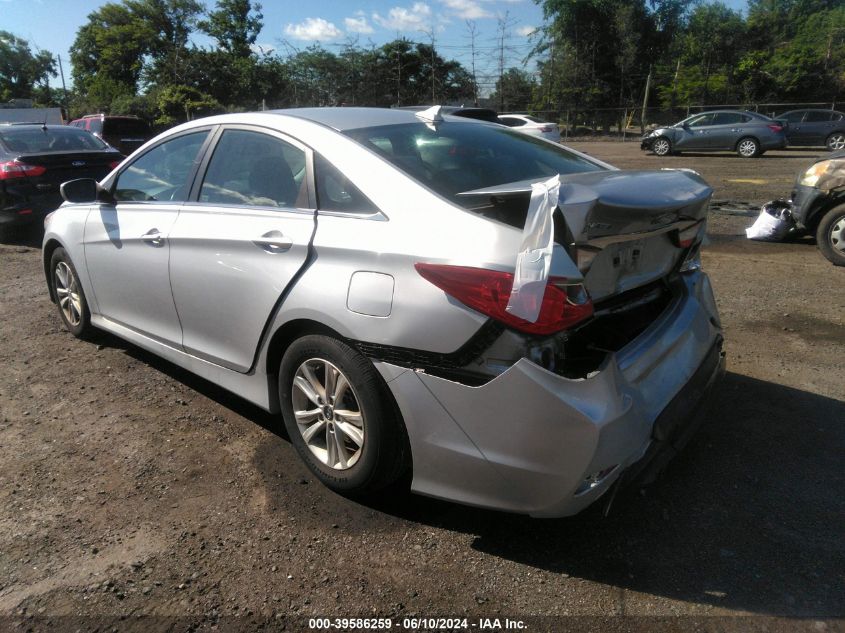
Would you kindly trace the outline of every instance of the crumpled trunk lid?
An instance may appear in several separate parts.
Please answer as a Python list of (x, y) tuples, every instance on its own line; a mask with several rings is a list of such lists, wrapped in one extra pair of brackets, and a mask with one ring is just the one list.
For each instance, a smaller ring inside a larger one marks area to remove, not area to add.
[(678, 266), (687, 249), (680, 245), (679, 234), (705, 219), (713, 191), (696, 173), (677, 170), (656, 171), (616, 171), (581, 174), (564, 178), (558, 204), (567, 228), (566, 251), (584, 275), (584, 282), (595, 302), (631, 290), (666, 276)]
[[(691, 171), (666, 169), (658, 171), (636, 171), (612, 170), (560, 176), (559, 212), (555, 212), (555, 241), (564, 247), (565, 253), (555, 248), (555, 257), (567, 257), (577, 266), (594, 301), (599, 301), (647, 284), (665, 276), (678, 266), (687, 249), (679, 245), (679, 234), (705, 219), (713, 191), (699, 175)], [(522, 181), (460, 194), (471, 198), (470, 210), (520, 228), (524, 225), (532, 181)], [(553, 260), (552, 269), (561, 268)]]

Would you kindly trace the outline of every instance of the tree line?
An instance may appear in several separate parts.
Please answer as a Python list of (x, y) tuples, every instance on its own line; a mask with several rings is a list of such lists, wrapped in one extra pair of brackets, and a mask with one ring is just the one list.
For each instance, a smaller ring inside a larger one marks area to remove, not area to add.
[[(300, 50), (263, 51), (255, 43), (264, 25), (260, 5), (250, 0), (218, 0), (210, 10), (196, 0), (124, 0), (106, 3), (91, 13), (77, 32), (71, 55), (73, 85), (68, 98), (48, 81), (56, 69), (56, 58), (48, 51), (32, 50), (27, 41), (0, 30), (0, 102), (15, 98), (30, 98), (40, 105), (66, 105), (71, 116), (95, 112), (139, 115), (163, 126), (214, 112), (302, 106), (349, 105), (381, 106), (438, 103), (473, 103), (478, 89), (473, 75), (459, 62), (443, 58), (433, 45), (401, 38), (380, 46), (362, 46), (351, 40), (334, 52), (317, 45)], [(535, 46), (526, 61), (534, 70), (503, 68), (489, 103), (505, 111), (636, 107), (642, 104), (648, 83), (648, 105), (666, 108), (699, 104), (836, 101), (845, 86), (845, 6), (841, 0), (749, 0), (744, 14), (718, 2), (704, 4), (696, 0), (535, 0), (542, 8), (547, 23), (532, 36)], [(198, 47), (190, 41), (200, 33), (213, 44)]]

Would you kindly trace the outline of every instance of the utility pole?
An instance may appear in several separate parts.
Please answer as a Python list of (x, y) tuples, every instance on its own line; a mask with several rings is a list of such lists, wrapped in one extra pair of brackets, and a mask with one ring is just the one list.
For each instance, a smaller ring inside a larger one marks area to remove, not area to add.
[(476, 23), (471, 20), (466, 20), (466, 23), (470, 38), (472, 75), (473, 85), (474, 106), (479, 106), (478, 97), (478, 86), (476, 74), (476, 66), (475, 62), (476, 58), (475, 42), (477, 33)]
[(68, 116), (68, 120), (70, 119), (70, 115), (69, 108), (67, 91), (65, 81), (63, 70), (62, 60), (60, 55), (58, 55), (58, 60), (63, 91), (64, 97), (64, 104), (66, 115)]
[(649, 96), (650, 86), (652, 75), (652, 67), (650, 63), (645, 89), (642, 109), (641, 118), (641, 133), (645, 134), (646, 117), (648, 100)]

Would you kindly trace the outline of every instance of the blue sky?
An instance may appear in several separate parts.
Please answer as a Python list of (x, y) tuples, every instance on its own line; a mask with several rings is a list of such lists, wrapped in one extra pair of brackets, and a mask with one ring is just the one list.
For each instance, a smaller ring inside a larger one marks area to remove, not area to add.
[[(475, 22), (476, 68), (480, 81), (495, 74), (498, 63), (498, 47), (496, 43), (499, 20), (507, 15), (506, 66), (520, 66), (532, 46), (530, 31), (542, 24), (542, 10), (533, 0), (312, 0), (295, 2), (288, 0), (264, 0), (263, 4), (264, 28), (256, 43), (263, 49), (284, 52), (318, 43), (334, 51), (355, 38), (361, 46), (380, 45), (399, 36), (418, 41), (430, 41), (432, 33), (438, 50), (443, 57), (456, 59), (471, 68), (470, 36), (466, 20)], [(77, 29), (84, 24), (89, 13), (105, 3), (101, 0), (0, 0), (0, 28), (28, 40), (34, 48), (46, 49), (62, 57), (66, 79), (70, 80), (69, 54)], [(745, 9), (746, 0), (727, 0), (726, 4), (736, 9)], [(211, 44), (206, 38), (197, 37), (195, 43), (202, 46)], [(213, 6), (213, 0), (206, 0), (206, 5)]]

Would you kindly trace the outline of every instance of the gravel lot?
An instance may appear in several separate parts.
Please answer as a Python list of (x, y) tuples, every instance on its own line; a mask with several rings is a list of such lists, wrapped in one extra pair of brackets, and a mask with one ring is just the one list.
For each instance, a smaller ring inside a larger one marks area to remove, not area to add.
[(659, 158), (640, 152), (638, 143), (586, 142), (571, 145), (623, 168), (693, 167), (714, 186), (716, 201), (704, 263), (714, 282), (726, 331), (729, 370), (708, 424), (652, 488), (619, 496), (609, 518), (594, 509), (567, 520), (539, 520), (471, 509), (415, 496), (365, 505), (339, 497), (318, 484), (296, 457), (278, 420), (218, 388), (113, 337), (82, 343), (63, 331), (42, 279), (38, 235), (4, 240), (0, 247), (0, 605), (0, 630), (308, 630), (308, 617), (391, 616), (396, 630), (405, 616), (462, 616), (477, 626), (479, 617), (523, 619), (530, 630), (597, 630), (844, 631), (845, 623), (845, 270), (828, 265), (810, 240), (779, 244), (747, 242), (742, 231), (761, 202), (789, 193), (795, 174), (820, 151), (775, 151), (750, 161), (725, 154)]

